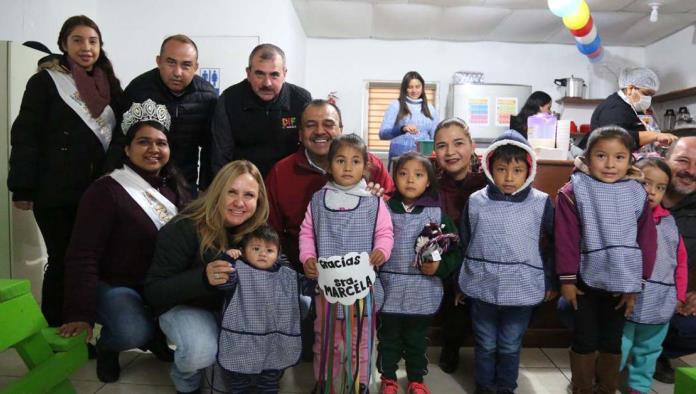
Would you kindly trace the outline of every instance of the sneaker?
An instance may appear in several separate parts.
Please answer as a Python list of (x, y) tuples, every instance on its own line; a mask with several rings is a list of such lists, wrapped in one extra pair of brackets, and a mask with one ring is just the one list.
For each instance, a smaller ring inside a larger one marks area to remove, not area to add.
[(144, 351), (150, 351), (157, 359), (161, 361), (170, 363), (174, 361), (174, 352), (168, 345), (166, 337), (162, 334), (163, 335), (156, 335), (152, 340), (142, 347), (140, 349)]
[(117, 381), (120, 376), (119, 352), (108, 351), (97, 347), (96, 367), (98, 379), (104, 383), (111, 383)]
[(653, 378), (663, 383), (670, 384), (674, 384), (675, 380), (674, 371), (668, 358), (661, 356), (657, 360), (656, 367)]
[(381, 382), (379, 392), (379, 394), (394, 394), (398, 393), (399, 389), (399, 387), (397, 381), (383, 377), (381, 377)]
[(442, 371), (446, 373), (451, 374), (456, 371), (459, 361), (459, 347), (442, 347), (439, 363), (439, 366)]
[(425, 384), (421, 382), (409, 382), (408, 386), (407, 387), (407, 394), (431, 394), (431, 392)]
[(496, 390), (492, 388), (481, 386), (477, 385), (475, 390), (475, 394), (496, 394)]

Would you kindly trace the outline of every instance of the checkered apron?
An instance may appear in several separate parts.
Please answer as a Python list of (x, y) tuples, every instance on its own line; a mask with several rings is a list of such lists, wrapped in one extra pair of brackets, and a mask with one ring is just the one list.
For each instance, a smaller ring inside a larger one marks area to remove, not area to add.
[(637, 293), (641, 291), (642, 268), (642, 253), (637, 241), (637, 224), (645, 205), (646, 193), (642, 185), (633, 180), (606, 183), (596, 180), (590, 176), (581, 172), (575, 172), (571, 177), (581, 228), (581, 249), (580, 276), (585, 283), (592, 287), (612, 292), (625, 293)]
[(436, 207), (426, 207), (418, 214), (390, 212), (395, 233), (394, 247), (390, 258), (380, 270), (380, 277), (384, 286), (385, 300), (381, 313), (405, 315), (432, 315), (436, 313), (442, 301), (443, 293), (442, 280), (436, 277), (424, 275), (414, 264), (416, 258), (415, 249), (415, 242), (426, 224), (431, 223), (441, 224), (441, 209)]
[(296, 364), (299, 360), (301, 349), (299, 295), (297, 273), (288, 267), (282, 266), (275, 272), (257, 269), (237, 259), (236, 268), (239, 280), (233, 296), (224, 309), (219, 340), (218, 361), (221, 367), (229, 371), (246, 374), (257, 374), (264, 370), (282, 370)]
[[(325, 203), (326, 190), (320, 190), (313, 195), (311, 202), (315, 239), (318, 257), (341, 256), (351, 252), (371, 252), (373, 248), (373, 242), (379, 204), (378, 196), (361, 197), (357, 206), (351, 210), (333, 210), (328, 208)], [(380, 279), (377, 277), (372, 288), (377, 311), (381, 308), (384, 298), (384, 293)], [(337, 319), (344, 319), (343, 308), (337, 308)]]
[(679, 235), (675, 220), (672, 216), (661, 217), (657, 230), (657, 255), (653, 272), (645, 287), (636, 299), (633, 315), (628, 319), (634, 322), (646, 324), (663, 324), (669, 322), (674, 314), (677, 301), (675, 281), (675, 272), (677, 264), (677, 252), (679, 241)]
[(545, 277), (543, 263), (540, 251), (540, 239), (543, 215), (548, 195), (533, 188), (524, 201), (518, 202), (491, 200), (488, 196), (488, 186), (470, 196), (468, 213), (471, 229), (471, 237), (459, 275), (458, 281), (460, 288), (467, 296), (500, 306), (518, 306), (535, 305), (543, 301), (545, 293)]

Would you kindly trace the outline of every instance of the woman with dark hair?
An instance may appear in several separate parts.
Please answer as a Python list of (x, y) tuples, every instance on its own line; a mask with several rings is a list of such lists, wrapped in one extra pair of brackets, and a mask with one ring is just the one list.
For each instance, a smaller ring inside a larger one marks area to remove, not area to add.
[(384, 116), (378, 137), (383, 140), (391, 140), (389, 151), (389, 164), (393, 158), (405, 153), (416, 149), (416, 141), (425, 140), (432, 140), (435, 128), (438, 123), (438, 118), (435, 108), (428, 103), (425, 91), (425, 83), (423, 77), (417, 72), (411, 71), (405, 74), (401, 83), (399, 98), (390, 104)]
[(63, 54), (51, 63), (41, 65), (41, 69), (27, 83), (19, 114), (12, 126), (10, 166), (8, 184), (15, 207), (22, 210), (32, 210), (46, 245), (48, 260), (44, 275), (42, 293), (42, 311), (51, 327), (63, 324), (63, 305), (64, 257), (75, 219), (78, 203), (83, 193), (94, 180), (103, 174), (108, 150), (119, 115), (123, 112), (123, 94), (119, 80), (115, 77), (111, 63), (103, 50), (102, 36), (96, 23), (85, 16), (73, 16), (65, 21), (58, 37), (58, 45)]
[(167, 134), (171, 123), (166, 107), (148, 100), (143, 103), (134, 103), (124, 117), (122, 124), (126, 142), (124, 166), (97, 180), (86, 190), (80, 203), (73, 233), (65, 258), (66, 276), (64, 319), (66, 323), (59, 328), (59, 335), (71, 337), (87, 329), (89, 339), (92, 335), (92, 326), (96, 321), (102, 325), (101, 335), (97, 343), (97, 376), (103, 382), (117, 381), (120, 373), (119, 352), (139, 347), (151, 350), (160, 358), (171, 361), (172, 357), (163, 335), (157, 330), (155, 318), (144, 304), (142, 293), (146, 274), (151, 264), (159, 229), (190, 200), (183, 178), (177, 174), (171, 161)]
[(528, 98), (521, 110), (516, 116), (512, 116), (510, 122), (510, 128), (517, 131), (527, 138), (527, 120), (529, 117), (541, 112), (551, 114), (552, 97), (543, 91), (534, 91)]

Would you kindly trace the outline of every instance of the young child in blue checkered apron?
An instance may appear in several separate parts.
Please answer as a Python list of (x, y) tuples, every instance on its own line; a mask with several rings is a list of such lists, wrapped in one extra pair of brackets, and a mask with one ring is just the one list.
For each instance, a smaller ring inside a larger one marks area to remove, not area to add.
[(669, 323), (674, 313), (683, 307), (686, 296), (688, 273), (686, 251), (683, 241), (679, 235), (675, 220), (661, 204), (662, 199), (671, 181), (671, 168), (660, 158), (651, 157), (640, 160), (636, 165), (642, 170), (644, 178), (643, 183), (648, 195), (648, 200), (657, 229), (657, 255), (653, 272), (644, 289), (637, 297), (632, 316), (628, 317), (624, 326), (622, 342), (622, 368), (628, 366), (628, 394), (646, 393), (650, 391), (657, 360), (662, 350), (662, 343), (667, 334)]
[[(226, 301), (223, 310), (217, 357), (220, 367), (224, 370), (223, 377), (225, 386), (229, 393), (252, 393), (254, 385), (258, 393), (277, 393), (283, 370), (296, 364), (299, 360), (301, 349), (300, 324), (301, 314), (301, 294), (309, 291), (313, 295), (314, 283), (306, 287), (294, 270), (279, 261), (280, 245), (278, 234), (270, 227), (264, 225), (244, 237), (241, 250), (231, 249), (219, 258), (228, 261), (234, 268), (227, 283), (218, 287), (226, 292)], [(303, 291), (302, 287), (312, 288)]]
[(487, 186), (471, 195), (461, 214), (460, 235), (465, 255), (459, 274), (458, 285), (471, 304), (472, 327), (475, 337), (475, 377), (477, 393), (511, 393), (516, 390), (522, 341), (535, 306), (556, 296), (555, 276), (551, 259), (553, 248), (553, 208), (549, 195), (532, 187), (537, 169), (536, 156), (524, 136), (510, 129), (497, 138), (485, 151), (482, 161), (483, 170), (488, 180)]
[(560, 278), (562, 296), (573, 306), (575, 322), (570, 356), (573, 392), (585, 392), (614, 393), (617, 387), (621, 357), (621, 342), (625, 319), (632, 314), (636, 295), (642, 291), (644, 281), (650, 278), (655, 260), (656, 246), (656, 231), (645, 190), (639, 182), (643, 175), (633, 164), (633, 140), (626, 130), (616, 125), (594, 129), (589, 137), (585, 152), (574, 161), (576, 167), (569, 182), (560, 189), (557, 198), (555, 224), (555, 245), (556, 271)]
[[(305, 273), (311, 280), (318, 277), (317, 258), (347, 255), (353, 252), (368, 252), (370, 264), (379, 268), (389, 259), (393, 245), (393, 230), (389, 212), (383, 200), (367, 191), (365, 178), (369, 173), (367, 147), (363, 140), (354, 133), (336, 137), (331, 143), (328, 155), (330, 181), (312, 197), (300, 229), (299, 240), (300, 259), (303, 263)], [(371, 355), (376, 325), (376, 314), (383, 300), (383, 290), (378, 276), (366, 298), (357, 300), (354, 305), (346, 306), (338, 303), (330, 304), (321, 293), (315, 299), (316, 309), (314, 355), (315, 393), (346, 392), (367, 392), (371, 370)]]
[[(397, 191), (387, 204), (390, 210), (394, 232), (394, 246), (390, 259), (380, 271), (380, 278), (384, 287), (385, 299), (380, 315), (378, 331), (378, 368), (381, 374), (380, 394), (396, 394), (399, 389), (396, 374), (401, 357), (405, 358), (408, 381), (407, 394), (427, 394), (431, 392), (422, 380), (426, 374), (428, 361), (425, 354), (427, 347), (427, 334), (434, 314), (439, 310), (443, 296), (442, 279), (461, 266), (461, 251), (457, 243), (456, 226), (440, 207), (437, 180), (433, 166), (427, 158), (415, 152), (410, 152), (399, 157), (394, 166), (394, 175)], [(436, 235), (430, 236), (434, 230)]]

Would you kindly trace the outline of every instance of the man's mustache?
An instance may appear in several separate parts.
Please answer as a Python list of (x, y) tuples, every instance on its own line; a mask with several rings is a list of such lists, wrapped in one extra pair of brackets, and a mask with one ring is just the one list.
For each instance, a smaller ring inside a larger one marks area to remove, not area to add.
[(675, 177), (682, 178), (689, 180), (693, 182), (696, 182), (696, 175), (692, 174), (687, 171), (678, 171)]

